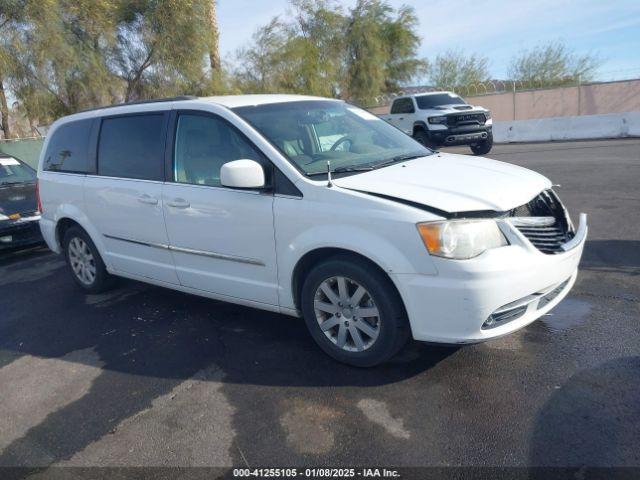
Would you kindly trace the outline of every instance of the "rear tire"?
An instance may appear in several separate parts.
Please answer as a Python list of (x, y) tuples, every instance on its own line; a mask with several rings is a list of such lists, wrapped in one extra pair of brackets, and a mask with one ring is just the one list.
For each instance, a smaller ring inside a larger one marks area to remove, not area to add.
[(329, 259), (313, 268), (304, 281), (301, 297), (301, 310), (310, 333), (322, 350), (337, 361), (358, 367), (370, 367), (386, 361), (396, 354), (405, 344), (410, 334), (408, 321), (402, 301), (390, 280), (382, 273), (363, 260), (341, 255)]
[(75, 226), (68, 229), (64, 236), (63, 243), (64, 255), (70, 270), (73, 279), (80, 288), (87, 293), (92, 294), (101, 293), (113, 287), (116, 282), (116, 278), (109, 274), (103, 261), (97, 249), (89, 236), (84, 230)]
[(490, 152), (492, 148), (493, 142), (493, 138), (492, 133), (489, 133), (486, 140), (474, 145), (469, 145), (474, 155), (484, 155)]

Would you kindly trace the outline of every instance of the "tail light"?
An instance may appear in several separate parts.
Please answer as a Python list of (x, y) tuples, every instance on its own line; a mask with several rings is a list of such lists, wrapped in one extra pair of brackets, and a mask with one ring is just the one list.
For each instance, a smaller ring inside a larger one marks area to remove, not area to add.
[(43, 211), (41, 200), (39, 182), (39, 178), (36, 182), (36, 193), (37, 205), (37, 209), (41, 214)]

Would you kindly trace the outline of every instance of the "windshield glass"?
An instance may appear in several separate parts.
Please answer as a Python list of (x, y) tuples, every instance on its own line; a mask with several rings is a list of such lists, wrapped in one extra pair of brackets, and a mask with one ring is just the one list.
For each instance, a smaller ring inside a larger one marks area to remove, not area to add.
[(454, 94), (446, 93), (436, 94), (416, 96), (415, 98), (419, 109), (428, 109), (444, 105), (465, 105), (466, 103), (462, 98)]
[(364, 170), (379, 167), (390, 162), (403, 160), (409, 157), (425, 156), (434, 153), (404, 133), (372, 114), (368, 112), (339, 101), (300, 101), (233, 108), (236, 113), (252, 125), (259, 131), (301, 170), (308, 175), (319, 174), (327, 171), (327, 161), (331, 162), (331, 170), (339, 172)]
[(18, 160), (10, 157), (0, 157), (0, 185), (29, 182), (35, 181), (36, 177), (35, 171), (29, 167), (20, 163)]

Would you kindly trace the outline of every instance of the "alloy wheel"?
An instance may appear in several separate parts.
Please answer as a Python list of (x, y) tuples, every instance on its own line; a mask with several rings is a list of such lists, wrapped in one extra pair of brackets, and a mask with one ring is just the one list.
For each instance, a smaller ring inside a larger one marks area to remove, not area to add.
[(89, 247), (85, 241), (78, 237), (73, 237), (69, 243), (68, 252), (69, 260), (73, 271), (76, 277), (85, 285), (90, 286), (94, 283), (96, 276), (96, 264), (95, 259)]
[(371, 348), (379, 336), (381, 323), (379, 311), (372, 297), (364, 287), (352, 279), (342, 276), (333, 276), (322, 281), (314, 294), (314, 308), (316, 319), (325, 336), (336, 346), (346, 351), (353, 352), (361, 352)]

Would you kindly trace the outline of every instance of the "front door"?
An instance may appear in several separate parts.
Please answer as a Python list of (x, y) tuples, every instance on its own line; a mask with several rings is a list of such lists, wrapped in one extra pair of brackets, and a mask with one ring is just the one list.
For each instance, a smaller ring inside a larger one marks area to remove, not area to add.
[(277, 273), (273, 219), (273, 195), (260, 190), (239, 190), (222, 187), (220, 183), (220, 170), (223, 164), (237, 159), (253, 159), (268, 167), (268, 161), (235, 127), (217, 115), (203, 112), (179, 111), (175, 117), (175, 137), (173, 141), (172, 178), (163, 186), (163, 203), (169, 241), (180, 283), (184, 286), (218, 294), (273, 305), (278, 303)]

